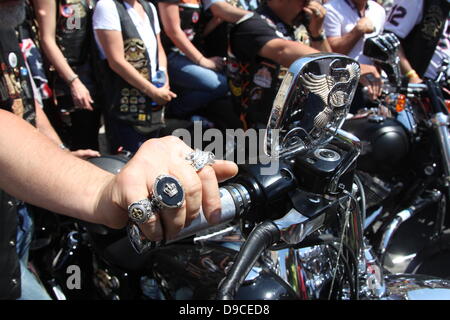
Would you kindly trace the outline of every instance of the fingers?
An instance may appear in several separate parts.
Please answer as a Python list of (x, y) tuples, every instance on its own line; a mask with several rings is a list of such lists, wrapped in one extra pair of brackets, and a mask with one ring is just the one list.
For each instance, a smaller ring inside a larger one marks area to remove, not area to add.
[(180, 160), (173, 169), (170, 170), (172, 175), (176, 176), (180, 181), (183, 188), (185, 192), (185, 201), (184, 212), (180, 212), (181, 215), (185, 217), (185, 221), (183, 221), (183, 226), (190, 223), (194, 219), (196, 218), (201, 208), (202, 202), (202, 190), (204, 187), (201, 180), (199, 176), (195, 171), (193, 167), (189, 165), (187, 161), (181, 158)]
[(173, 92), (169, 90), (169, 95), (171, 99), (176, 98), (177, 98), (177, 95)]
[(162, 227), (161, 218), (159, 213), (155, 213), (149, 220), (140, 226), (140, 228), (144, 234), (146, 238), (152, 241), (162, 241), (164, 238), (164, 232)]
[(93, 108), (91, 104), (92, 103), (94, 102), (90, 96), (89, 92), (87, 92), (87, 95), (81, 96), (73, 94), (72, 96), (74, 104), (76, 108), (84, 109), (86, 110), (93, 111)]
[(235, 176), (238, 172), (238, 168), (236, 164), (236, 163), (230, 161), (220, 160), (216, 160), (212, 167), (214, 169), (216, 177), (218, 181), (218, 182), (222, 182), (231, 178)]
[[(117, 185), (122, 186), (118, 191), (119, 194), (115, 196), (121, 207), (127, 210), (129, 205), (140, 200), (149, 198), (153, 191), (153, 186), (155, 182), (157, 175), (162, 174), (168, 174), (167, 167), (164, 166), (164, 163), (153, 161), (153, 165), (158, 167), (158, 172), (153, 171), (154, 167), (145, 162), (149, 153), (152, 153), (153, 149), (158, 149), (158, 143), (155, 147), (153, 142), (152, 144), (147, 144), (147, 147), (139, 150), (135, 157), (132, 158), (117, 177)], [(164, 239), (164, 234), (161, 222), (160, 214), (157, 212), (146, 222), (139, 225), (139, 227), (147, 238), (152, 241), (160, 241)], [(144, 172), (148, 174), (143, 174)]]
[(217, 56), (217, 57), (210, 58), (214, 61), (214, 62), (216, 66), (216, 70), (221, 70), (225, 67), (224, 58), (222, 57)]
[(233, 162), (218, 160), (212, 166), (208, 165), (197, 172), (186, 158), (193, 150), (178, 138), (172, 136), (158, 139), (151, 139), (143, 145), (120, 173), (120, 192), (113, 198), (119, 198), (120, 207), (127, 208), (131, 203), (136, 202), (154, 195), (154, 185), (158, 175), (169, 175), (175, 177), (181, 183), (184, 193), (184, 201), (181, 207), (172, 209), (162, 208), (146, 222), (139, 226), (145, 236), (152, 241), (168, 240), (175, 238), (182, 228), (190, 224), (198, 215), (202, 207), (206, 219), (211, 223), (216, 223), (220, 221), (221, 206), (218, 182), (228, 179), (237, 174), (237, 165)]
[(81, 106), (82, 109), (86, 110), (93, 111), (93, 108), (90, 101), (91, 101), (89, 97), (87, 96), (85, 96), (82, 101), (83, 101), (83, 104)]
[(202, 205), (203, 213), (205, 217), (209, 223), (216, 224), (220, 222), (220, 216), (221, 208), (220, 195), (219, 190), (218, 183), (214, 169), (210, 166), (206, 166), (198, 172), (198, 176), (200, 177), (202, 185)]
[(326, 9), (319, 3), (315, 1), (312, 1), (304, 8), (305, 12), (311, 16), (314, 16), (319, 18), (323, 18), (326, 14)]
[(81, 149), (82, 150), (78, 150), (71, 152), (74, 156), (75, 156), (82, 159), (87, 159), (93, 157), (100, 157), (100, 153), (99, 152), (94, 150), (88, 149), (85, 150)]

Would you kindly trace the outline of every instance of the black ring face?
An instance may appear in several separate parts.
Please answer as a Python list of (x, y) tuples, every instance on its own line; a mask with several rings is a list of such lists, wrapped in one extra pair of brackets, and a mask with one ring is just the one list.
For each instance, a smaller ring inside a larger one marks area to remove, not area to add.
[(184, 201), (184, 191), (180, 183), (176, 178), (169, 176), (160, 176), (156, 179), (154, 187), (154, 196), (159, 205), (163, 207), (172, 208), (177, 208), (181, 207)]

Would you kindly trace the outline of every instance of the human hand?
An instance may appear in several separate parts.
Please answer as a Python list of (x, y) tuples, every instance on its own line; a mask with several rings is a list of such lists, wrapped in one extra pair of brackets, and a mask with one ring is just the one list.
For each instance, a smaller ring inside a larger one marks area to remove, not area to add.
[(89, 158), (96, 157), (100, 157), (100, 153), (97, 151), (89, 149), (78, 149), (80, 150), (72, 151), (71, 150), (71, 154), (81, 159), (85, 160)]
[(417, 73), (414, 69), (411, 69), (410, 71), (405, 74), (408, 79), (408, 82), (414, 84), (422, 83), (423, 81), (419, 76)]
[(323, 30), (323, 24), (326, 13), (327, 10), (318, 2), (316, 1), (310, 1), (307, 6), (305, 6), (303, 10), (304, 10), (306, 14), (310, 17), (310, 22), (308, 26), (308, 30), (310, 34), (314, 37), (319, 37)]
[(367, 17), (363, 17), (359, 19), (355, 27), (355, 28), (359, 33), (363, 34), (367, 34), (371, 33), (375, 31), (375, 26), (374, 26), (372, 21)]
[(150, 197), (153, 191), (153, 185), (157, 177), (162, 174), (174, 176), (179, 180), (185, 193), (185, 201), (180, 209), (164, 209), (155, 214), (146, 223), (139, 225), (142, 231), (149, 240), (156, 241), (174, 238), (180, 230), (198, 216), (201, 206), (207, 222), (214, 223), (219, 222), (221, 209), (218, 181), (222, 181), (232, 177), (237, 173), (237, 166), (233, 162), (217, 160), (212, 166), (206, 166), (197, 173), (185, 158), (193, 150), (178, 138), (173, 136), (169, 136), (158, 139), (151, 139), (144, 143), (134, 156), (121, 171), (104, 188), (99, 204), (99, 210), (109, 210), (109, 217), (116, 217), (114, 221), (110, 221), (109, 225), (120, 227), (125, 225), (128, 219), (127, 208), (132, 203)]
[(91, 104), (94, 102), (91, 96), (90, 95), (89, 91), (80, 80), (78, 77), (77, 79), (73, 80), (70, 86), (72, 97), (76, 108), (78, 108), (93, 111), (93, 108)]
[(205, 68), (206, 68), (217, 71), (221, 71), (224, 67), (225, 66), (224, 61), (222, 57), (214, 56), (216, 57), (206, 58), (204, 57), (199, 60), (199, 65)]
[(376, 99), (381, 95), (382, 91), (382, 82), (381, 77), (376, 67), (372, 65), (361, 64), (361, 74), (360, 81), (363, 86), (367, 87), (370, 100), (374, 100)]
[(416, 84), (423, 83), (423, 80), (419, 77), (411, 77), (413, 78), (409, 78), (409, 83)]
[(159, 105), (164, 105), (171, 101), (172, 99), (178, 97), (175, 93), (170, 90), (169, 85), (168, 87), (168, 81), (166, 81), (167, 84), (160, 88), (158, 88), (152, 85), (152, 87), (149, 94), (148, 95)]

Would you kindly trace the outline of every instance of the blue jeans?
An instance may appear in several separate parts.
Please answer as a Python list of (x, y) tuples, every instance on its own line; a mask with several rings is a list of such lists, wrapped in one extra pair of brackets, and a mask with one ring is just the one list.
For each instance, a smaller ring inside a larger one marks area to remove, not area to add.
[(191, 115), (195, 111), (213, 101), (226, 95), (228, 89), (226, 76), (222, 74), (195, 64), (182, 54), (175, 52), (171, 52), (168, 56), (168, 67), (171, 85), (181, 90), (177, 91), (178, 97), (170, 102), (169, 106), (170, 110), (170, 114), (176, 117), (185, 117)]
[(134, 129), (132, 125), (128, 124), (109, 116), (105, 117), (106, 123), (106, 130), (108, 141), (111, 153), (114, 154), (117, 152), (119, 147), (121, 147), (125, 150), (130, 152), (135, 153), (144, 142), (149, 139), (159, 137), (160, 130), (156, 130), (150, 133), (145, 135), (138, 132)]
[(18, 227), (16, 239), (16, 248), (18, 256), (20, 260), (21, 278), (21, 296), (18, 300), (52, 300), (45, 289), (33, 273), (27, 267), (28, 264), (29, 250), (32, 239), (33, 230), (34, 228), (33, 221), (25, 205), (20, 205), (18, 209)]

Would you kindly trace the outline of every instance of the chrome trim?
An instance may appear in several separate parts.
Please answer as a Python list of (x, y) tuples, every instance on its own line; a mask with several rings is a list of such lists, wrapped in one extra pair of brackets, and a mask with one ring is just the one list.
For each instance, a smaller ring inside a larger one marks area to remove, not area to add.
[(359, 155), (360, 155), (362, 147), (361, 142), (357, 137), (352, 134), (341, 129), (338, 129), (336, 133), (336, 138), (350, 146), (351, 149), (349, 154), (347, 157), (350, 159), (345, 163), (343, 160), (343, 165), (338, 169), (333, 177), (332, 177), (330, 185), (328, 189), (330, 193), (335, 193), (337, 189), (339, 181), (341, 177), (347, 170), (356, 160)]
[[(291, 157), (299, 153), (311, 150), (330, 141), (336, 132), (342, 125), (346, 118), (350, 104), (353, 99), (360, 74), (360, 66), (355, 60), (343, 55), (318, 53), (301, 58), (292, 63), (281, 85), (275, 98), (267, 126), (264, 149), (267, 155), (277, 157)], [(280, 132), (277, 137), (272, 133), (276, 131)]]
[(433, 278), (428, 277), (430, 276), (418, 275), (400, 274), (398, 275), (390, 275), (385, 277), (385, 281), (387, 290), (386, 295), (381, 299), (386, 300), (450, 300), (450, 281), (448, 280)]

